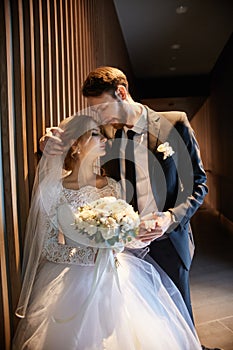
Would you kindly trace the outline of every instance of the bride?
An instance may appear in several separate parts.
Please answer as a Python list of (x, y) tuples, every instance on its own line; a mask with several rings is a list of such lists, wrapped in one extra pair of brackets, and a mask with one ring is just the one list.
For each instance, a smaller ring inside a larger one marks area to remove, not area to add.
[[(162, 270), (136, 257), (122, 247), (117, 246), (107, 247), (83, 236), (74, 226), (74, 214), (78, 208), (98, 199), (111, 196), (121, 198), (120, 185), (114, 180), (105, 176), (97, 175), (92, 166), (98, 157), (105, 155), (106, 140), (95, 121), (88, 116), (78, 115), (64, 120), (60, 126), (63, 130), (62, 140), (67, 150), (66, 155), (52, 156), (45, 150), (37, 170), (28, 220), (25, 243), (23, 272), (24, 278), (16, 315), (21, 318), (13, 340), (13, 349), (74, 350), (189, 350), (202, 349), (182, 298), (174, 285)], [(135, 238), (128, 244), (132, 249), (144, 244)]]

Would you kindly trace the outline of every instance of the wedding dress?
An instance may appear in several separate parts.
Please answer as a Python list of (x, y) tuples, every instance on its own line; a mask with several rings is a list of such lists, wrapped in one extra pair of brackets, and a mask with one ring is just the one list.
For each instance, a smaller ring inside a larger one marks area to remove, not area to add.
[[(62, 227), (71, 227), (70, 217), (65, 214), (59, 217), (57, 209), (67, 203), (72, 211), (89, 202), (107, 196), (119, 197), (118, 185), (113, 179), (108, 179), (108, 183), (104, 188), (100, 189), (90, 186), (83, 187), (79, 190), (62, 189), (54, 206), (53, 216), (48, 219), (41, 207), (40, 224), (42, 235), (45, 234), (40, 259), (25, 316), (20, 321), (13, 342), (13, 349), (50, 350), (175, 350), (191, 350), (202, 349), (185, 306), (179, 293), (175, 286), (161, 269), (156, 270), (152, 265), (134, 256), (129, 249), (118, 253), (111, 250), (86, 246), (69, 239), (63, 231), (65, 242), (59, 242), (59, 231), (54, 223), (60, 219)], [(134, 248), (133, 243), (128, 248)]]

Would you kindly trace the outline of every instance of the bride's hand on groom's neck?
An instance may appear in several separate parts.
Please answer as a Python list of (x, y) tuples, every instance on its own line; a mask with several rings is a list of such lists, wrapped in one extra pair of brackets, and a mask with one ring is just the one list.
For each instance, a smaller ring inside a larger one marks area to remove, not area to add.
[(50, 128), (46, 128), (46, 134), (45, 134), (41, 137), (39, 141), (39, 145), (41, 152), (42, 152), (48, 155), (59, 155), (63, 153), (64, 151), (62, 139), (61, 137), (63, 132), (64, 132), (61, 128), (57, 127), (52, 127)]

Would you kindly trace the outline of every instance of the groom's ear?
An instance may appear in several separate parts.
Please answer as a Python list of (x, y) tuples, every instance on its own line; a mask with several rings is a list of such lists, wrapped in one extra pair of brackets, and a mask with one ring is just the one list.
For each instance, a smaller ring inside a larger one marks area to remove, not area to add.
[(127, 91), (126, 88), (122, 85), (118, 85), (117, 89), (115, 93), (116, 96), (118, 100), (122, 101), (126, 99), (127, 95)]

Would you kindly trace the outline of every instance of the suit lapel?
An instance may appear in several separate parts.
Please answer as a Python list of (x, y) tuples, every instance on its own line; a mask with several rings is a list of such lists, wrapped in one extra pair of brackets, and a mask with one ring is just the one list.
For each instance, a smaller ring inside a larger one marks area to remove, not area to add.
[(151, 110), (146, 106), (148, 119), (148, 148), (153, 154), (155, 151), (159, 143), (160, 127), (160, 117), (158, 114)]
[[(161, 199), (157, 192), (158, 190), (157, 181), (159, 168), (155, 165), (157, 164), (157, 160), (155, 156), (156, 150), (158, 146), (160, 143), (159, 139), (160, 137), (160, 125), (161, 123), (160, 116), (155, 112), (146, 107), (147, 111), (148, 127), (148, 168), (151, 186), (152, 191), (158, 210), (160, 207), (160, 203), (157, 201)], [(155, 169), (155, 166), (157, 168), (157, 172)]]

